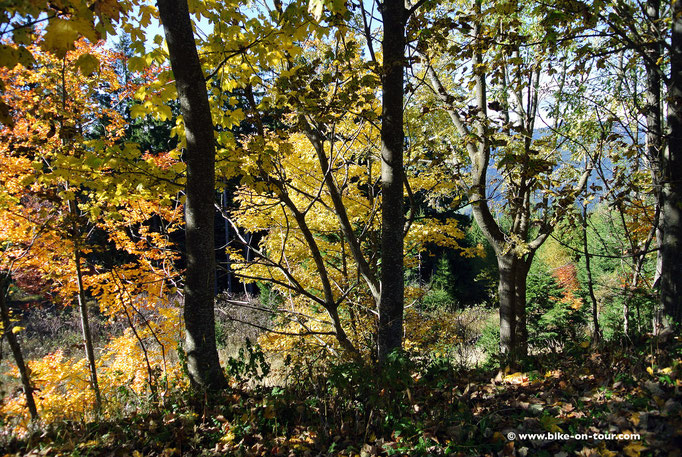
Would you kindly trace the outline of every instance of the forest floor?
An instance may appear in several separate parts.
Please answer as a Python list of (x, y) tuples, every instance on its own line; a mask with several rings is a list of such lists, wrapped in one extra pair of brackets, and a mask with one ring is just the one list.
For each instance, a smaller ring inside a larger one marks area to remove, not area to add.
[[(244, 389), (234, 388), (213, 396), (175, 392), (166, 397), (163, 407), (158, 405), (131, 415), (85, 423), (55, 423), (20, 437), (4, 437), (0, 442), (0, 455), (59, 456), (295, 456), (338, 455), (368, 457), (378, 455), (442, 456), (622, 456), (682, 456), (682, 343), (679, 338), (665, 342), (645, 341), (635, 347), (594, 349), (580, 345), (534, 359), (522, 372), (505, 374), (483, 369), (458, 371), (444, 359), (396, 358), (380, 373), (352, 364), (329, 366), (324, 373), (283, 386)], [(524, 433), (550, 434), (543, 437), (522, 437)], [(568, 437), (577, 434), (601, 434), (606, 436)], [(638, 435), (635, 439), (617, 434)]]

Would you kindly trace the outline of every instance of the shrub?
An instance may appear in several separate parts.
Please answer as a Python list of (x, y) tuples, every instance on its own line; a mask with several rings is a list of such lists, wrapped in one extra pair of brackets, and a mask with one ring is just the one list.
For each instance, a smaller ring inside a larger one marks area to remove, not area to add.
[(451, 310), (455, 308), (456, 301), (447, 290), (438, 288), (428, 291), (421, 301), (423, 309), (430, 311), (441, 310)]
[(538, 349), (548, 348), (555, 351), (565, 340), (568, 334), (572, 331), (569, 327), (571, 323), (571, 315), (574, 310), (569, 303), (564, 300), (566, 291), (559, 283), (556, 277), (552, 275), (544, 264), (535, 262), (529, 273), (527, 281), (527, 323), (529, 342), (529, 346)]
[(499, 331), (500, 333), (499, 318), (496, 316), (492, 316), (482, 330), (480, 338), (478, 339), (477, 346), (482, 349), (488, 360), (488, 362), (499, 354), (500, 340)]

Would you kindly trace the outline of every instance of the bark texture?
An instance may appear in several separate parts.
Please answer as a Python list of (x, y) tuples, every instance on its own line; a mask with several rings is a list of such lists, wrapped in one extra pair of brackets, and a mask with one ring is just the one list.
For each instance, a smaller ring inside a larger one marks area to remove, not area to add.
[(667, 150), (663, 157), (662, 207), (663, 227), (661, 288), (661, 300), (666, 318), (672, 323), (679, 325), (682, 321), (682, 254), (682, 123), (682, 2), (677, 1), (672, 3), (672, 45), (670, 58), (671, 64), (671, 71), (668, 98), (668, 121), (670, 132)]
[(404, 132), (403, 127), (403, 102), (404, 92), (403, 77), (405, 61), (405, 23), (407, 16), (404, 0), (385, 0), (381, 10), (383, 19), (384, 33), (382, 44), (383, 58), (381, 149), (382, 221), (381, 258), (381, 288), (379, 309), (378, 348), (378, 359), (382, 363), (391, 352), (402, 347), (404, 298), (403, 245), (404, 240), (403, 185), (404, 178), (403, 159)]
[(158, 0), (157, 3), (169, 51), (171, 65), (175, 78), (181, 111), (184, 119), (187, 147), (185, 153), (185, 160), (187, 167), (185, 215), (186, 247), (186, 265), (184, 319), (186, 329), (185, 346), (189, 374), (192, 382), (200, 387), (213, 390), (227, 387), (227, 382), (220, 365), (215, 341), (214, 304), (215, 270), (214, 235), (215, 152), (214, 133), (204, 74), (198, 56), (188, 9), (187, 0)]

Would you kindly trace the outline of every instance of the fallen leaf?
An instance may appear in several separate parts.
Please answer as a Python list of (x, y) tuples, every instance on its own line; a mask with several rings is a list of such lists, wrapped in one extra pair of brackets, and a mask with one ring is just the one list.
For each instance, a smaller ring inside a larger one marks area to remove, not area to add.
[(646, 446), (645, 446), (638, 442), (634, 442), (627, 445), (623, 448), (624, 453), (629, 457), (639, 457), (642, 451), (646, 449)]

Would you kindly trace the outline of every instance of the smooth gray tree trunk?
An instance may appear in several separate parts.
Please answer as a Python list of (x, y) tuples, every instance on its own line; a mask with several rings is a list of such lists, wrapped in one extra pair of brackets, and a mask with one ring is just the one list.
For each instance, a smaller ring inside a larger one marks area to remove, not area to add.
[[(662, 176), (661, 169), (664, 146), (661, 103), (661, 89), (662, 81), (660, 69), (655, 67), (662, 54), (662, 46), (660, 40), (660, 0), (648, 0), (646, 4), (646, 13), (648, 20), (648, 32), (653, 43), (645, 49), (648, 59), (644, 59), (646, 75), (645, 101), (647, 157), (653, 184), (655, 197), (655, 213), (654, 224), (656, 247), (656, 268), (653, 281), (654, 288), (659, 287), (662, 270), (662, 245), (663, 237), (662, 220), (660, 216), (662, 199), (662, 190), (661, 186)], [(658, 333), (663, 324), (661, 304), (655, 310), (652, 324), (654, 335)]]
[(188, 9), (187, 0), (158, 0), (157, 4), (168, 47), (171, 66), (175, 79), (181, 111), (184, 119), (186, 139), (185, 161), (187, 166), (185, 216), (186, 258), (186, 272), (184, 294), (185, 347), (189, 375), (193, 384), (210, 390), (221, 389), (228, 385), (219, 363), (215, 337), (214, 296), (215, 272), (214, 233), (215, 157), (214, 131), (207, 92), (205, 79), (198, 56)]
[[(649, 59), (645, 60), (646, 80), (645, 100), (647, 156), (649, 163), (658, 211), (657, 215), (660, 211), (661, 187), (661, 161), (664, 144), (661, 109), (661, 75), (659, 69), (653, 67), (653, 63), (658, 62), (662, 54), (659, 32), (660, 10), (660, 0), (648, 0), (646, 6), (646, 12), (649, 22), (649, 32), (655, 40), (646, 50)], [(661, 272), (661, 245), (663, 236), (660, 221), (654, 221), (656, 225), (656, 245), (658, 249), (654, 285), (659, 283)]]

